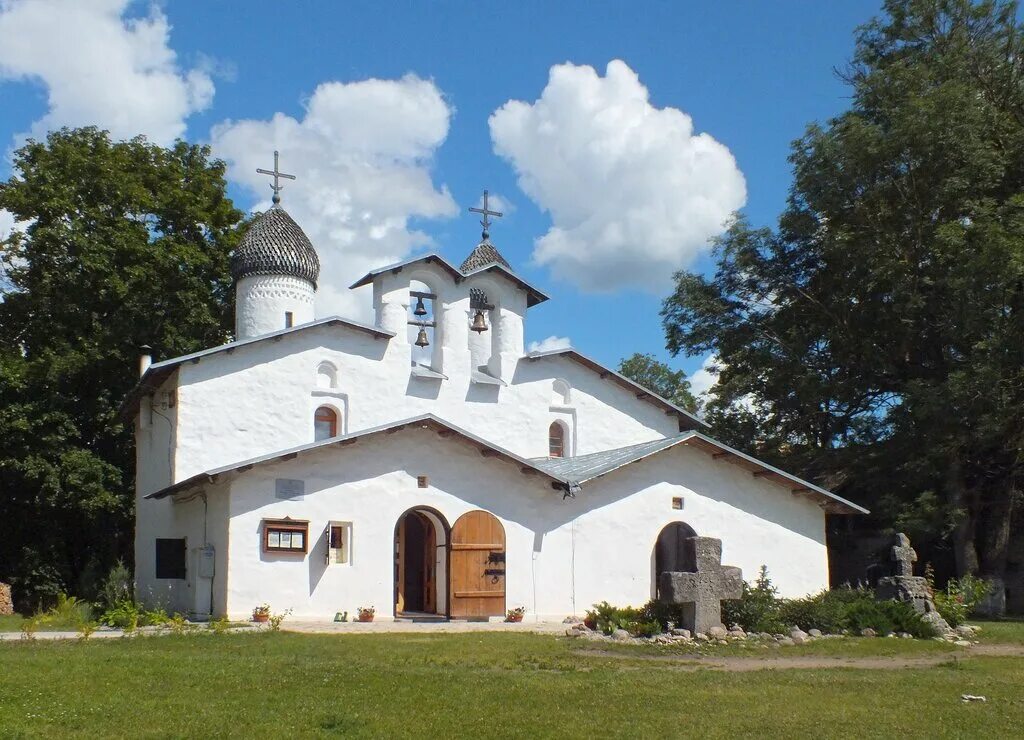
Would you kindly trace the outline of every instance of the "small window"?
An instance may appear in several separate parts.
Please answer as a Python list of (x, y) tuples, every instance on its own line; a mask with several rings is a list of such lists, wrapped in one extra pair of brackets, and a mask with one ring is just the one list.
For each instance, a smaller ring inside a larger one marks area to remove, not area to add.
[(285, 313), (285, 328), (293, 328), (293, 312), (287, 311)]
[(314, 419), (314, 437), (315, 441), (319, 441), (329, 439), (338, 435), (338, 413), (333, 409), (326, 406), (317, 408)]
[(264, 521), (263, 551), (268, 552), (307, 553), (308, 522), (285, 519)]
[(552, 389), (553, 396), (552, 404), (558, 406), (569, 406), (571, 403), (571, 388), (567, 381), (560, 379), (553, 380)]
[(157, 579), (173, 579), (184, 580), (186, 576), (186, 542), (185, 538), (177, 539), (167, 539), (159, 538), (155, 540), (156, 549), (155, 568)]
[(683, 497), (672, 497), (672, 509), (677, 510), (683, 510)]
[(557, 422), (553, 422), (549, 428), (549, 457), (556, 458), (564, 457), (565, 439), (565, 431), (563, 425)]
[(317, 369), (316, 384), (318, 388), (329, 389), (337, 388), (337, 371), (333, 364), (329, 362), (322, 362)]
[(328, 564), (347, 564), (349, 560), (350, 537), (351, 525), (347, 523), (332, 523), (328, 527)]

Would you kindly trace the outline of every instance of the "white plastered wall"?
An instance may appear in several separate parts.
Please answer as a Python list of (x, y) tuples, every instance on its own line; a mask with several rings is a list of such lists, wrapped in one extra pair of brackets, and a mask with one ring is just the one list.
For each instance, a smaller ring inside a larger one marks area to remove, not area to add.
[[(541, 476), (522, 474), (518, 467), (499, 458), (483, 457), (474, 446), (429, 430), (411, 429), (350, 445), (326, 447), (292, 460), (259, 466), (236, 477), (230, 485), (230, 568), (227, 598), (229, 617), (245, 618), (258, 603), (269, 602), (275, 612), (291, 608), (295, 617), (330, 619), (336, 612), (374, 605), (381, 620), (391, 618), (393, 607), (393, 555), (395, 524), (403, 513), (419, 505), (439, 511), (451, 526), (466, 511), (481, 509), (493, 513), (503, 524), (506, 533), (507, 607), (525, 606), (532, 618), (549, 620), (582, 613), (596, 601), (640, 605), (652, 597), (653, 553), (659, 531), (671, 521), (685, 521), (700, 534), (722, 538), (724, 564), (740, 566), (749, 580), (764, 563), (783, 596), (798, 596), (827, 587), (827, 552), (824, 539), (824, 513), (817, 505), (774, 484), (752, 477), (748, 471), (693, 449), (678, 447), (586, 485), (576, 499), (565, 499)], [(311, 553), (304, 555), (267, 555), (261, 551), (261, 521), (285, 517), (310, 520)], [(327, 566), (323, 531), (330, 521), (352, 521), (351, 563)], [(302, 501), (275, 498), (276, 478), (304, 479), (306, 492)], [(682, 512), (671, 508), (674, 495), (685, 499)], [(417, 488), (417, 475), (428, 475), (429, 488)]]

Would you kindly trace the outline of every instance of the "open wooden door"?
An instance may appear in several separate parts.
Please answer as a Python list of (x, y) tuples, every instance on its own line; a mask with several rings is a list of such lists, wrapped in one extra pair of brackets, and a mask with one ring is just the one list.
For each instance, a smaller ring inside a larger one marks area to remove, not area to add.
[(457, 520), (451, 530), (450, 579), (450, 614), (452, 618), (478, 618), (505, 615), (505, 536), (503, 527), (496, 517), (486, 512), (478, 510), (466, 513)]

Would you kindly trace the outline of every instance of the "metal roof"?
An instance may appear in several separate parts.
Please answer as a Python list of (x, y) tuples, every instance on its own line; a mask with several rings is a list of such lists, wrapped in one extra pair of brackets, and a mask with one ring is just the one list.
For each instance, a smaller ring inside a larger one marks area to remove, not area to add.
[(350, 290), (372, 283), (376, 277), (387, 272), (399, 273), (402, 269), (419, 263), (436, 264), (450, 274), (456, 284), (484, 272), (496, 271), (501, 275), (515, 283), (527, 293), (527, 306), (531, 307), (549, 299), (547, 295), (533, 286), (502, 263), (496, 261), (477, 267), (465, 274), (435, 252), (420, 257), (412, 258), (376, 269), (369, 272), (350, 286)]
[(236, 281), (244, 277), (254, 275), (287, 275), (306, 280), (316, 286), (320, 269), (319, 258), (312, 244), (303, 231), (285, 210), (277, 204), (259, 216), (249, 227), (231, 258), (231, 273)]
[(403, 429), (413, 427), (433, 429), (443, 436), (455, 435), (481, 448), (481, 452), (489, 456), (497, 456), (519, 466), (523, 474), (539, 474), (549, 479), (554, 487), (567, 488), (570, 482), (550, 473), (532, 461), (517, 455), (434, 415), (427, 413), (401, 421), (390, 423), (321, 441), (310, 443), (209, 470), (195, 475), (145, 496), (148, 499), (160, 499), (180, 492), (202, 483), (215, 482), (219, 476), (247, 471), (255, 466), (294, 458), (300, 455), (332, 446), (348, 446), (368, 437), (384, 433), (394, 433)]
[(238, 349), (269, 340), (278, 340), (287, 335), (326, 325), (343, 327), (367, 333), (378, 339), (389, 339), (395, 337), (394, 333), (374, 326), (337, 316), (331, 316), (259, 336), (241, 340), (152, 364), (133, 389), (128, 394), (118, 410), (118, 418), (125, 422), (136, 412), (139, 401), (142, 397), (153, 393), (162, 385), (178, 366), (186, 362), (196, 363), (209, 356), (224, 352), (231, 353)]
[(792, 495), (805, 495), (818, 498), (824, 507), (831, 509), (833, 513), (855, 513), (868, 514), (868, 510), (827, 490), (734, 449), (697, 431), (689, 431), (676, 436), (580, 456), (563, 458), (536, 458), (531, 461), (551, 474), (566, 479), (570, 486), (579, 486), (625, 466), (681, 444), (695, 447), (711, 454), (713, 459), (724, 459), (731, 463), (738, 464), (749, 470), (756, 477), (762, 477), (790, 488)]
[(584, 355), (575, 349), (569, 348), (530, 352), (524, 356), (529, 360), (538, 360), (551, 357), (565, 357), (581, 364), (599, 374), (601, 378), (611, 377), (617, 383), (635, 392), (637, 398), (646, 399), (665, 408), (666, 412), (678, 415), (680, 419), (689, 422), (690, 426), (709, 427), (707, 423), (694, 414), (656, 394), (632, 380)]

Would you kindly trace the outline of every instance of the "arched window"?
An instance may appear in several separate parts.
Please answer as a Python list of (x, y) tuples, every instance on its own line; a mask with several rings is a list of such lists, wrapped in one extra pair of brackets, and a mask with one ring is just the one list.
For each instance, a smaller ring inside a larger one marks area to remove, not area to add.
[(549, 428), (549, 457), (556, 458), (564, 457), (565, 443), (565, 429), (563, 425), (558, 422), (553, 422)]
[(319, 441), (332, 438), (338, 435), (338, 413), (333, 409), (326, 406), (321, 406), (316, 411), (314, 419), (314, 440)]
[(337, 384), (337, 371), (333, 364), (329, 362), (322, 362), (317, 369), (316, 384), (318, 388), (331, 389), (336, 388)]

